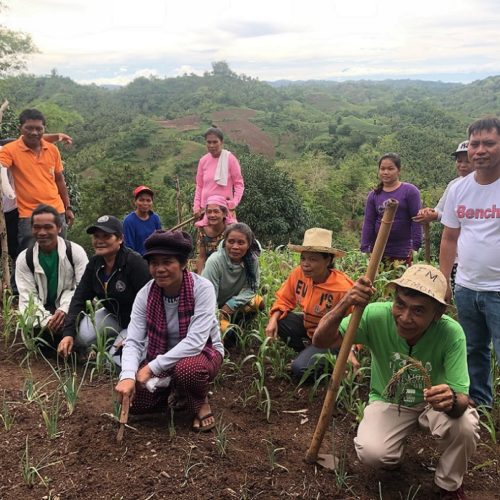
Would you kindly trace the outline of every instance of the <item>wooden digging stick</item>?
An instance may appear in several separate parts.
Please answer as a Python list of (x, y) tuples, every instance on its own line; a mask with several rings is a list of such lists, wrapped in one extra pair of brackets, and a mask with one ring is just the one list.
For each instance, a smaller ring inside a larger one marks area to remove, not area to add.
[(123, 396), (121, 406), (121, 411), (119, 420), (120, 424), (120, 427), (118, 432), (116, 438), (117, 443), (121, 444), (124, 436), (125, 425), (127, 424), (130, 405), (130, 400), (129, 396)]
[[(336, 361), (333, 373), (331, 377), (319, 419), (309, 448), (304, 459), (308, 463), (316, 463), (318, 459), (318, 453), (326, 431), (331, 421), (341, 380), (344, 374), (347, 360), (353, 344), (355, 334), (360, 322), (362, 314), (364, 310), (364, 306), (355, 306)], [(377, 273), (387, 242), (398, 204), (397, 200), (391, 199), (387, 203), (373, 250), (367, 267), (366, 277), (373, 283)]]
[(195, 215), (184, 221), (176, 225), (170, 229), (168, 230), (170, 231), (174, 231), (181, 228), (182, 227), (199, 218), (203, 217), (204, 213), (204, 211), (201, 211), (199, 217)]
[(424, 224), (423, 222), (424, 241), (425, 249), (425, 259), (427, 263), (430, 263), (431, 259), (430, 246), (430, 226), (429, 222), (425, 222)]

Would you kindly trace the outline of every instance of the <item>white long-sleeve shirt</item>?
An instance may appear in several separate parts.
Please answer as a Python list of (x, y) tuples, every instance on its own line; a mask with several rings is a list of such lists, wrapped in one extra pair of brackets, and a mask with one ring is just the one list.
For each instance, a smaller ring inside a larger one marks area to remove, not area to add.
[[(186, 337), (180, 339), (179, 334), (178, 311), (178, 299), (173, 299), (164, 298), (166, 319), (169, 336), (169, 346), (167, 352), (159, 355), (148, 364), (155, 376), (173, 367), (180, 360), (200, 354), (210, 336), (212, 343), (212, 347), (224, 357), (224, 349), (221, 339), (219, 325), (216, 316), (216, 299), (214, 287), (211, 282), (202, 277), (192, 273), (194, 281), (194, 296), (195, 304), (194, 313), (191, 318)], [(144, 359), (147, 346), (147, 326), (146, 315), (147, 301), (150, 289), (154, 280), (150, 280), (138, 293), (133, 305), (132, 312), (122, 356), (122, 370), (119, 379), (135, 379), (141, 360)]]

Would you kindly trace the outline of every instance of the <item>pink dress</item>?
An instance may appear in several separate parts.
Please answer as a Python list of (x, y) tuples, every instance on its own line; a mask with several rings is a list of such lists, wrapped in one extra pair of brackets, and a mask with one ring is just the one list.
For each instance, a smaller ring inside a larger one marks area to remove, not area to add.
[(215, 195), (223, 196), (227, 201), (228, 208), (233, 211), (240, 203), (244, 190), (244, 184), (240, 165), (236, 157), (231, 153), (229, 153), (228, 166), (228, 174), (227, 185), (223, 186), (216, 183), (214, 178), (218, 162), (218, 158), (214, 158), (210, 153), (206, 153), (199, 161), (196, 178), (196, 186), (193, 209), (196, 212), (205, 207), (208, 197)]

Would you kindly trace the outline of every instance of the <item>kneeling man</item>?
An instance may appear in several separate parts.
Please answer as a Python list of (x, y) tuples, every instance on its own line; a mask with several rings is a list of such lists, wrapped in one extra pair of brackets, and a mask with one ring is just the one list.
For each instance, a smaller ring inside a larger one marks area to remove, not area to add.
[(30, 300), (35, 309), (34, 314), (39, 318), (39, 327), (48, 329), (53, 336), (61, 333), (69, 306), (75, 290), (85, 270), (88, 260), (86, 253), (80, 245), (65, 240), (59, 236), (62, 228), (62, 220), (58, 212), (54, 207), (47, 205), (38, 205), (32, 213), (31, 218), (32, 233), (36, 243), (19, 254), (16, 264), (15, 278), (19, 294), (19, 311), (22, 315), (29, 308)]
[[(433, 266), (417, 264), (407, 269), (401, 278), (390, 282), (389, 286), (395, 289), (393, 303), (371, 303), (365, 309), (355, 336), (355, 342), (363, 344), (370, 349), (372, 359), (369, 404), (366, 408), (354, 442), (359, 459), (366, 464), (387, 469), (396, 468), (403, 459), (405, 438), (419, 427), (429, 431), (439, 442), (443, 451), (434, 476), (442, 498), (465, 498), (462, 483), (468, 460), (475, 450), (479, 437), (479, 421), (477, 412), (468, 406), (469, 379), (468, 375), (465, 336), (459, 323), (445, 315), (447, 282), (443, 274)], [(363, 276), (331, 312), (322, 318), (313, 336), (313, 344), (320, 348), (339, 347), (351, 317), (343, 318), (350, 306), (367, 304), (374, 291), (371, 282)], [(430, 376), (431, 387), (425, 387), (421, 373), (412, 367), (406, 371), (405, 390), (400, 400), (401, 386), (395, 398), (401, 405), (391, 403), (385, 390), (392, 376), (408, 362), (408, 357), (419, 360)]]

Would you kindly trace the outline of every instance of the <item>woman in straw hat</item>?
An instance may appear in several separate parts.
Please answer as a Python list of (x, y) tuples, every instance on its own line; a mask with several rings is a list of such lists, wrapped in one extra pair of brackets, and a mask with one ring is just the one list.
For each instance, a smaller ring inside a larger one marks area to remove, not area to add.
[(145, 255), (153, 279), (140, 290), (134, 303), (126, 341), (123, 349), (121, 378), (115, 389), (120, 397), (127, 396), (133, 398), (131, 413), (150, 413), (156, 411), (166, 411), (170, 391), (178, 400), (185, 399), (185, 406), (193, 415), (192, 429), (196, 431), (208, 431), (216, 425), (207, 397), (210, 384), (220, 369), (224, 353), (215, 311), (216, 298), (212, 284), (205, 279), (187, 270), (188, 258), (192, 250), (192, 241), (188, 233), (158, 230), (145, 240)]
[[(345, 253), (332, 247), (332, 231), (320, 228), (312, 228), (305, 231), (303, 245), (288, 245), (289, 249), (300, 253), (300, 265), (294, 269), (276, 294), (276, 300), (270, 311), (270, 319), (266, 328), (266, 335), (271, 338), (279, 337), (300, 354), (292, 363), (292, 372), (294, 376), (301, 377), (307, 369), (315, 363), (314, 355), (326, 352), (326, 349), (319, 349), (311, 345), (311, 339), (320, 319), (337, 304), (354, 283), (348, 276), (334, 268), (335, 257), (341, 257)], [(301, 309), (302, 313), (293, 312), (297, 306)]]

